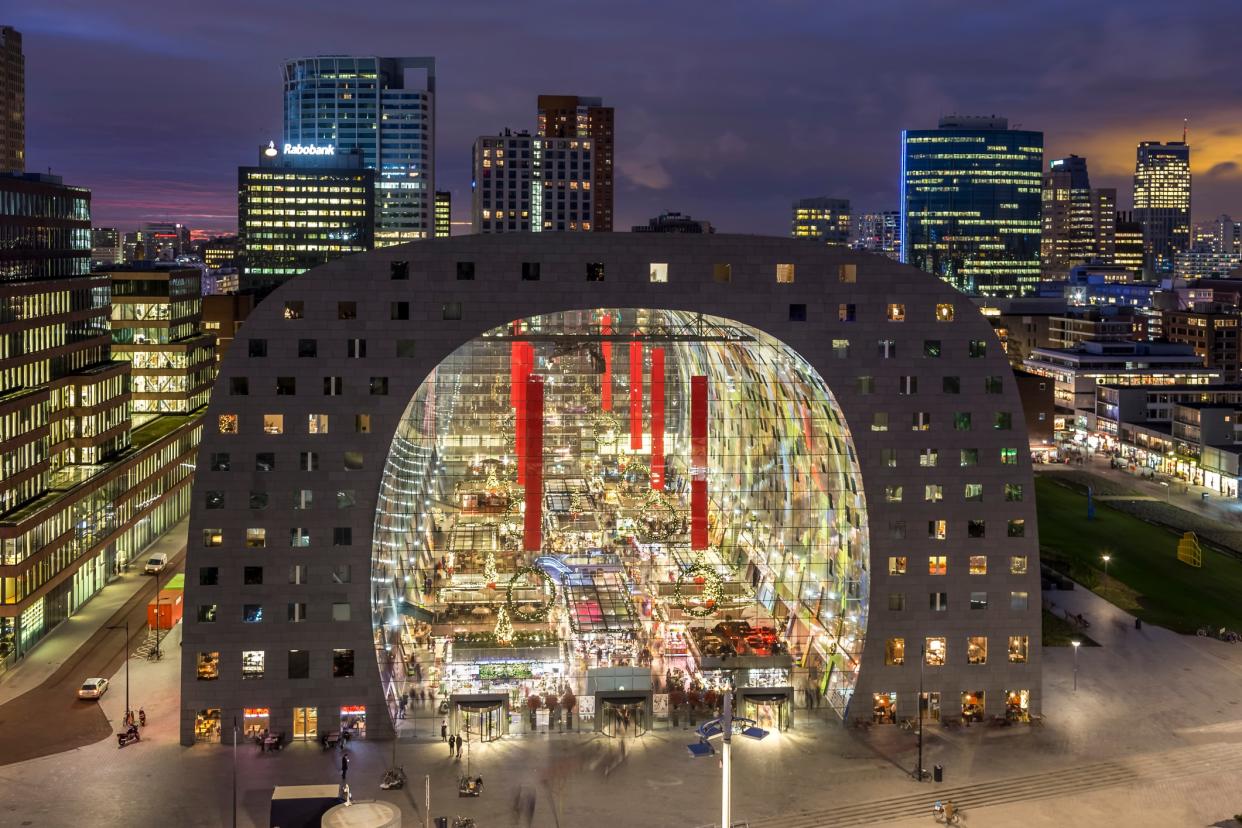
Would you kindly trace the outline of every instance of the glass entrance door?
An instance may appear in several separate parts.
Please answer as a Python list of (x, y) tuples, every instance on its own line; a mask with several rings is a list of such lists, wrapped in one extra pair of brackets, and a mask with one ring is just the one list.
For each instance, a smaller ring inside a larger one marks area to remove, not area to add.
[(941, 692), (926, 692), (922, 694), (922, 705), (924, 718), (931, 721), (939, 721), (941, 717)]
[(314, 741), (318, 737), (317, 718), (317, 707), (302, 707), (293, 709), (293, 740)]

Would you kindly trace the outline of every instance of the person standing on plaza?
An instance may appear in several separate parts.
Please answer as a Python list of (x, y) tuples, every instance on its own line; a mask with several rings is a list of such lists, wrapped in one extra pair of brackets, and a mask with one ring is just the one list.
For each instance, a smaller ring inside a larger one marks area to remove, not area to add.
[(442, 741), (447, 741), (447, 718), (443, 718), (441, 726), (441, 737)]
[(346, 780), (349, 764), (349, 758), (348, 754), (342, 754), (341, 765), (341, 778), (343, 782)]

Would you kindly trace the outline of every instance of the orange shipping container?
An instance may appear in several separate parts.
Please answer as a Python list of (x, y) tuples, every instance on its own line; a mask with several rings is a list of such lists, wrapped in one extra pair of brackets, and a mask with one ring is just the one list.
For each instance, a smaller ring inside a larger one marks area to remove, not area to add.
[(151, 629), (169, 630), (182, 619), (184, 594), (181, 590), (164, 589), (159, 592), (158, 605), (158, 622), (157, 618), (157, 600), (152, 600), (148, 606), (148, 623)]

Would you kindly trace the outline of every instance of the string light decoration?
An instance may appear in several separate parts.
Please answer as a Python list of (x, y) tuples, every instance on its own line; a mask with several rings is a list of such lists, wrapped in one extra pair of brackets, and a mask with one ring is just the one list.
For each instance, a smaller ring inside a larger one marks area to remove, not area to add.
[(653, 491), (647, 496), (644, 506), (644, 513), (637, 519), (637, 534), (643, 543), (665, 541), (685, 532), (686, 527), (684, 514), (679, 508), (679, 502), (673, 497), (663, 492)]
[(616, 443), (620, 426), (618, 420), (613, 414), (606, 412), (599, 412), (594, 415), (592, 426), (595, 439), (598, 444), (605, 445), (612, 445)]
[[(518, 569), (510, 580), (506, 592), (506, 605), (513, 616), (524, 622), (541, 622), (547, 620), (555, 602), (556, 596), (556, 587), (550, 576), (540, 568), (532, 566), (523, 566)], [(548, 598), (543, 604), (530, 608), (524, 608), (520, 605), (515, 603), (514, 593), (519, 581), (524, 576), (534, 576), (542, 580), (544, 587), (548, 594)]]
[(512, 642), (515, 630), (506, 608), (503, 605), (498, 612), (497, 622), (493, 633), (498, 643), (506, 646)]
[(483, 575), (485, 583), (489, 589), (495, 589), (498, 576), (495, 554), (494, 552), (489, 551), (486, 556), (483, 569)]
[[(724, 593), (724, 581), (714, 567), (708, 566), (700, 556), (679, 574), (674, 587), (674, 599), (676, 604), (683, 612), (692, 617), (699, 618), (709, 617), (718, 611), (722, 602)], [(689, 580), (697, 584), (701, 578), (703, 587), (701, 604), (687, 603), (683, 585)]]

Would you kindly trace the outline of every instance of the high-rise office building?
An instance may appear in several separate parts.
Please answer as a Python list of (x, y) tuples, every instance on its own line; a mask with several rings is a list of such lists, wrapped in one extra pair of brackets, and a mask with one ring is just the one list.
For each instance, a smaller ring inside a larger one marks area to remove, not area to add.
[(603, 105), (601, 98), (567, 95), (540, 95), (537, 100), (538, 112), (538, 136), (546, 138), (588, 138), (592, 140), (595, 163), (594, 177), (595, 185), (592, 206), (591, 227), (596, 232), (612, 232), (614, 203), (614, 108)]
[(849, 244), (852, 227), (849, 199), (821, 197), (800, 199), (792, 204), (791, 235), (796, 238), (810, 239), (837, 246), (845, 246)]
[(91, 235), (91, 257), (92, 267), (97, 267), (120, 263), (124, 260), (123, 255), (122, 236), (119, 230), (115, 228), (92, 228)]
[(434, 237), (439, 238), (446, 238), (451, 237), (452, 200), (450, 191), (435, 191), (435, 208)]
[(0, 172), (23, 172), (25, 168), (25, 68), (21, 34), (11, 27), (0, 27)]
[(7, 233), (0, 248), (0, 281), (9, 281), (80, 276), (89, 273), (91, 260), (90, 191), (84, 188), (65, 185), (58, 176), (29, 173), (0, 175), (0, 211)]
[(302, 149), (309, 152), (359, 149), (364, 167), (376, 171), (375, 245), (382, 246), (431, 237), (434, 233), (435, 95), (435, 59), (430, 57), (370, 57), (326, 56), (288, 61), (284, 67), (284, 141), (291, 146), (286, 151)]
[(856, 219), (852, 247), (857, 250), (879, 253), (894, 259), (900, 259), (900, 211), (882, 211), (859, 214)]
[(1190, 239), (1191, 180), (1189, 163), (1190, 147), (1184, 142), (1168, 142), (1143, 141), (1138, 145), (1134, 181), (1134, 219), (1144, 227), (1144, 266), (1154, 274), (1172, 271), (1176, 253), (1189, 247)]
[(145, 244), (145, 259), (171, 261), (191, 251), (191, 233), (189, 228), (181, 223), (169, 222), (147, 222), (140, 231)]
[(594, 162), (593, 143), (591, 138), (544, 138), (506, 129), (501, 135), (479, 137), (473, 147), (472, 226), (475, 233), (563, 231), (588, 232), (593, 229)]
[(1010, 129), (1006, 118), (949, 116), (940, 120), (938, 129), (902, 131), (902, 260), (941, 277), (968, 294), (1015, 296), (1033, 292), (1040, 278), (1041, 201), (1043, 138), (1042, 132)]
[(227, 269), (233, 269), (237, 267), (240, 253), (240, 239), (236, 236), (221, 236), (200, 242), (198, 246), (203, 262), (210, 271), (217, 271)]
[(241, 288), (265, 291), (317, 265), (348, 254), (374, 249), (375, 171), (364, 167), (360, 150), (319, 153), (282, 152), (270, 144), (260, 152), (260, 165), (238, 169), (238, 227), (241, 250)]
[(1134, 219), (1132, 211), (1116, 212), (1115, 227), (1115, 243), (1112, 263), (1124, 267), (1141, 277), (1144, 270), (1144, 247), (1143, 226)]
[(647, 224), (632, 226), (631, 232), (638, 233), (672, 233), (713, 234), (717, 232), (709, 220), (695, 219), (679, 212), (664, 212), (658, 216), (648, 220)]
[(1086, 158), (1074, 155), (1051, 161), (1043, 176), (1041, 258), (1045, 276), (1064, 278), (1073, 265), (1096, 260), (1109, 263), (1112, 259), (1115, 231), (1115, 209), (1116, 193), (1114, 189), (1095, 189), (1091, 188)]
[(1225, 213), (1207, 222), (1201, 222), (1195, 225), (1192, 240), (1192, 248), (1206, 252), (1228, 254), (1242, 253), (1242, 222), (1236, 221)]

